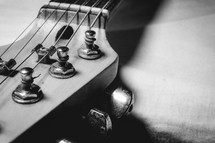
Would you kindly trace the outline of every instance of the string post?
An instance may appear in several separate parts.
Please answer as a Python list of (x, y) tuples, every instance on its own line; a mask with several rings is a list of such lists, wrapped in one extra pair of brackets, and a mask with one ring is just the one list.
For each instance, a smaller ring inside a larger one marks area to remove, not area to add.
[(81, 48), (78, 49), (78, 53), (79, 57), (84, 58), (82, 59), (92, 60), (100, 58), (103, 54), (99, 48), (99, 46), (95, 44), (96, 38), (95, 39), (96, 32), (92, 30), (87, 30), (85, 33), (85, 40), (84, 44), (82, 44)]
[(42, 91), (39, 86), (33, 83), (35, 78), (33, 76), (32, 78), (33, 70), (34, 69), (27, 67), (25, 67), (20, 70), (21, 78), (21, 84), (17, 86), (17, 88), (13, 91), (12, 96), (13, 100), (18, 103), (23, 104), (28, 104), (35, 103), (42, 99), (43, 95)]
[(50, 68), (49, 69), (49, 74), (53, 77), (61, 79), (64, 79), (69, 78), (75, 75), (76, 72), (74, 67), (73, 66), (69, 61), (68, 63), (69, 57), (68, 53), (69, 49), (69, 48), (65, 46), (60, 46), (62, 47), (58, 47), (57, 50), (58, 61), (52, 64)]
[(4, 73), (9, 74), (11, 69), (16, 65), (16, 61), (13, 59), (8, 60), (10, 61), (5, 61), (0, 58), (0, 73)]

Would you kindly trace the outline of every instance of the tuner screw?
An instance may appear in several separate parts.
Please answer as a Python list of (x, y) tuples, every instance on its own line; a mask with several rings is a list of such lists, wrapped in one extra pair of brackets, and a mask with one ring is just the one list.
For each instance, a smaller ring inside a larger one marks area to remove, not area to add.
[(69, 50), (69, 48), (65, 46), (60, 46), (62, 47), (58, 47), (57, 50), (58, 61), (52, 64), (49, 70), (49, 74), (54, 77), (56, 78), (63, 79), (69, 78), (73, 76), (74, 76), (75, 72), (76, 73), (75, 69), (72, 64), (68, 62), (69, 58), (68, 52)]
[(12, 96), (13, 100), (18, 103), (24, 104), (28, 104), (38, 102), (41, 98), (42, 100), (43, 95), (42, 91), (39, 86), (33, 83), (34, 79), (34, 77), (32, 77), (33, 71), (33, 69), (28, 67), (27, 67), (20, 69), (21, 79), (22, 79), (21, 84), (17, 86), (17, 88), (13, 91)]
[(87, 30), (85, 33), (85, 44), (82, 45), (81, 48), (78, 49), (78, 53), (79, 57), (84, 58), (82, 59), (92, 60), (100, 58), (102, 55), (102, 53), (99, 48), (98, 45), (94, 44), (94, 43), (96, 40), (95, 36), (96, 32), (92, 30)]

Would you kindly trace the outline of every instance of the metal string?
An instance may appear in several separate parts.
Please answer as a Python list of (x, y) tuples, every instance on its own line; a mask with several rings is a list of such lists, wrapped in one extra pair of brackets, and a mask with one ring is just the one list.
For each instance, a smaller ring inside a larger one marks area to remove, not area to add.
[[(69, 4), (69, 5), (65, 11), (60, 17), (58, 20), (49, 32), (46, 36), (41, 43), (42, 45), (48, 37), (54, 29), (56, 26), (60, 21), (69, 9), (72, 4)], [(75, 4), (81, 0), (78, 0), (73, 3)]]
[[(24, 29), (12, 43), (8, 46), (0, 56), (0, 58), (9, 50), (16, 41), (20, 38), (31, 25), (36, 21), (37, 17), (34, 19), (33, 19), (31, 23)], [(42, 13), (40, 12), (38, 15), (39, 15)], [(50, 3), (49, 1), (48, 6)]]
[(0, 85), (9, 78), (9, 76), (13, 74), (15, 70), (16, 71), (29, 57), (35, 52), (33, 52), (29, 55), (27, 55), (29, 56), (25, 58), (13, 71), (3, 79), (0, 83)]
[[(67, 46), (70, 42), (74, 36), (75, 35), (82, 24), (91, 11), (92, 7), (93, 7), (100, 3), (101, 0), (97, 0), (91, 7), (90, 9), (86, 14), (78, 26), (76, 30), (70, 38), (66, 45)], [(29, 57), (36, 51), (32, 52), (31, 51), (31, 55), (30, 53), (18, 66), (14, 69), (14, 71), (17, 70)], [(99, 16), (98, 15), (100, 15), (104, 8), (109, 5), (112, 1), (113, 0), (109, 0), (102, 8), (96, 18), (93, 20), (96, 21), (95, 19), (98, 19)], [(34, 70), (39, 64), (49, 53), (48, 53), (44, 55), (40, 60), (33, 68)], [(5, 79), (0, 82), (0, 85), (10, 76), (13, 72), (9, 74)], [(59, 35), (59, 37), (55, 44), (56, 45), (60, 37)], [(94, 22), (90, 25), (92, 26), (96, 23)], [(79, 8), (78, 12), (80, 10)]]
[[(67, 46), (71, 40), (75, 35), (82, 24), (91, 11), (91, 10), (93, 7), (98, 5), (101, 1), (102, 0), (97, 0), (91, 7), (90, 9), (85, 15), (81, 22), (80, 22), (78, 26), (74, 32), (71, 36), (66, 45)], [(61, 34), (56, 42), (55, 42), (54, 46), (56, 46), (57, 43), (61, 37), (63, 33), (66, 29), (71, 23), (73, 19), (67, 24), (67, 26)], [(50, 53), (48, 53), (44, 55), (33, 68), (34, 70), (40, 63), (40, 62)], [(77, 11), (80, 11), (80, 7), (79, 10)]]
[[(78, 13), (80, 10), (81, 5), (79, 8), (73, 16), (69, 23), (68, 23), (62, 32), (59, 37), (56, 41), (54, 45), (55, 47), (56, 45), (59, 41), (66, 30), (72, 22), (73, 21), (75, 17)], [(88, 2), (92, 0), (87, 0), (89, 1), (85, 1), (82, 5), (86, 5), (88, 3), (90, 3)]]
[(55, 11), (56, 13), (57, 8), (60, 8), (58, 7), (62, 4), (60, 2), (59, 4), (55, 10), (53, 11), (52, 12), (43, 23), (31, 37), (27, 42), (21, 49), (14, 57), (15, 60), (18, 56), (24, 49), (27, 45), (33, 38), (38, 32), (45, 24), (48, 20), (53, 14)]
[[(29, 54), (15, 69), (13, 70), (16, 71), (25, 61), (29, 60), (27, 59), (31, 57), (31, 56), (35, 51), (35, 50)], [(7, 77), (3, 79), (0, 83), (0, 85), (9, 78), (9, 76), (13, 74), (15, 72), (11, 72), (8, 76), (7, 74)], [(77, 14), (80, 10), (80, 8), (76, 11), (75, 16), (74, 14), (69, 24), (68, 25), (69, 27), (69, 25), (73, 20)], [(35, 69), (38, 64), (48, 55), (48, 53), (41, 58), (41, 59), (33, 69)], [(59, 37), (58, 39), (55, 43), (55, 46), (56, 44), (61, 37), (62, 35), (65, 31), (65, 30), (67, 27), (66, 27), (62, 33)], [(88, 1), (86, 1), (81, 5), (85, 5), (91, 0), (86, 0)], [(42, 43), (43, 43), (48, 36), (51, 32), (49, 32), (47, 36), (45, 38)], [(57, 22), (58, 23), (63, 16), (61, 16)], [(57, 24), (55, 24), (52, 29), (53, 30), (56, 25)], [(71, 5), (70, 3), (70, 6), (66, 9), (68, 10)], [(80, 0), (78, 0), (74, 3), (76, 3)], [(52, 12), (51, 16), (53, 14)], [(65, 12), (66, 14), (66, 11)]]
[[(68, 46), (68, 45), (79, 29), (82, 24), (86, 18), (90, 13), (93, 7), (99, 4), (101, 0), (97, 0), (91, 7), (89, 11), (86, 13), (84, 17), (79, 24), (75, 31), (70, 38), (67, 43), (66, 46)], [(109, 0), (102, 8), (96, 17), (93, 22), (90, 26), (93, 26), (100, 15), (102, 13), (103, 9), (104, 9), (114, 0)], [(42, 57), (39, 62), (35, 65), (33, 69), (35, 69), (39, 64), (48, 54), (48, 53)], [(57, 40), (55, 44), (56, 46), (57, 42)]]
[(82, 24), (86, 18), (90, 13), (93, 7), (97, 5), (101, 2), (101, 0), (97, 0), (90, 8), (87, 13), (86, 13), (84, 17), (81, 21), (73, 34), (68, 41), (66, 45), (67, 47), (68, 45), (79, 29)]
[[(15, 59), (19, 54), (26, 46), (32, 39), (37, 33), (41, 28), (47, 21), (56, 10), (56, 8), (48, 17), (44, 22), (37, 30), (27, 43), (23, 46), (25, 47), (22, 47), (22, 48), (19, 52), (14, 58)], [(0, 83), (0, 85), (9, 78), (9, 76), (13, 74), (14, 72), (15, 71), (30, 57), (35, 51), (31, 52), (18, 66), (13, 70), (13, 72), (12, 72), (3, 79)], [(61, 3), (58, 3), (60, 4), (56, 7), (58, 8), (59, 7)]]
[(99, 12), (94, 20), (89, 27), (90, 30), (94, 25), (95, 23), (98, 19), (104, 9), (110, 5), (113, 0), (109, 0), (102, 8)]

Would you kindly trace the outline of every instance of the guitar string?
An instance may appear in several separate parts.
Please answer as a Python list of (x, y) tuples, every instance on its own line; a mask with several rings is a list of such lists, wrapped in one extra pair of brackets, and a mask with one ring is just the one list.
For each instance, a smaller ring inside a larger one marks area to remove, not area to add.
[[(70, 21), (66, 26), (62, 32), (59, 37), (56, 41), (54, 45), (55, 47), (63, 35), (66, 30), (72, 22), (73, 21), (75, 17), (81, 9), (80, 8), (82, 7), (80, 6)], [(83, 5), (85, 5), (91, 1), (91, 0), (86, 1), (88, 2), (84, 1), (87, 2)]]
[[(98, 5), (101, 1), (102, 0), (97, 0), (90, 8), (88, 12), (85, 14), (84, 18), (83, 18), (74, 32), (71, 36), (66, 45), (67, 47), (68, 45), (74, 36), (77, 32), (84, 21), (91, 11), (91, 10), (93, 7)], [(33, 68), (34, 70), (40, 63), (40, 62), (50, 53), (48, 53), (44, 55)], [(56, 46), (57, 42), (56, 42), (54, 46)]]
[[(42, 27), (53, 14), (56, 10), (61, 4), (62, 3), (59, 3), (56, 9), (53, 11), (52, 12), (43, 23), (37, 30), (30, 39), (29, 41), (28, 39), (28, 41), (22, 48), (14, 58), (15, 59), (21, 52), (32, 39)], [(9, 76), (13, 74), (15, 70), (16, 71), (30, 56), (36, 51), (32, 51), (34, 52), (30, 52), (32, 53), (28, 55), (17, 67), (4, 78), (0, 83), (0, 85), (6, 81), (9, 77)]]
[[(69, 9), (71, 7), (72, 3), (70, 3), (66, 10), (64, 12), (60, 17), (58, 20), (49, 32), (46, 36), (41, 43), (42, 45), (48, 37), (57, 25), (66, 13)], [(77, 0), (73, 3), (76, 4), (81, 0)]]
[[(10, 75), (12, 75), (14, 72), (15, 71), (27, 60), (29, 60), (27, 59), (31, 57), (31, 55), (36, 51), (34, 50), (19, 64), (10, 74), (6, 75), (8, 76), (4, 78), (0, 83), (0, 85), (8, 79)], [(71, 23), (77, 14), (80, 10), (80, 8), (81, 6), (79, 8), (75, 13), (72, 18), (70, 22)], [(81, 5), (85, 5), (90, 1), (90, 0), (86, 1)], [(40, 63), (43, 59), (44, 57), (48, 55), (47, 53), (46, 55), (44, 55), (40, 61), (37, 63)], [(62, 35), (61, 33), (58, 39), (55, 43), (56, 44), (59, 39), (60, 39)], [(77, 2), (80, 0), (75, 1)], [(61, 32), (63, 33), (65, 31)]]
[[(73, 34), (74, 37), (75, 33), (77, 33), (77, 31), (80, 27), (82, 23), (83, 23), (85, 19), (89, 14), (91, 11), (92, 7), (93, 7), (100, 3), (101, 0), (97, 0), (91, 7), (90, 9), (84, 17), (78, 26), (78, 27), (74, 33)], [(25, 58), (15, 69), (14, 71), (17, 70), (29, 57), (35, 52), (33, 52)], [(48, 55), (48, 53), (44, 55), (33, 68), (34, 69), (38, 66), (41, 61)], [(102, 12), (103, 10), (108, 4), (107, 3), (109, 3), (113, 0), (110, 0), (105, 4), (101, 10)], [(13, 72), (5, 78), (0, 84), (1, 85)], [(69, 42), (70, 42), (72, 38), (70, 38), (70, 39), (66, 46), (67, 46)]]
[(112, 2), (114, 0), (109, 0), (102, 8), (99, 12), (94, 20), (89, 27), (90, 31), (91, 30), (95, 23), (98, 19), (101, 14), (102, 14), (103, 10), (109, 6)]
[(59, 8), (62, 3), (59, 3), (56, 9), (52, 11), (52, 12), (42, 24), (37, 30), (31, 37), (27, 42), (19, 51), (14, 57), (15, 60), (18, 56), (24, 49), (28, 44), (34, 37), (45, 24), (48, 20), (54, 13), (55, 11), (56, 13), (57, 8)]
[(101, 0), (97, 0), (94, 4), (95, 5), (92, 5), (88, 11), (82, 19), (75, 31), (70, 38), (67, 43), (66, 46), (68, 46), (68, 45), (75, 35), (79, 29), (80, 27), (83, 23), (86, 18), (90, 13), (93, 7), (101, 2)]
[[(32, 24), (36, 21), (37, 17), (36, 18), (32, 20), (30, 24), (24, 29), (12, 43), (8, 46), (0, 56), (0, 58), (8, 51), (17, 40), (21, 37)], [(38, 16), (42, 13), (40, 10), (40, 14), (39, 12)], [(50, 1), (48, 4), (49, 7), (50, 3)]]
[[(101, 0), (98, 0), (94, 3), (95, 4), (91, 6), (90, 10), (86, 13), (84, 17), (79, 24), (75, 31), (70, 38), (67, 43), (66, 46), (68, 46), (68, 45), (74, 36), (77, 32), (80, 27), (86, 18), (90, 13), (92, 9), (95, 5), (99, 4)], [(102, 8), (96, 17), (93, 22), (90, 26), (90, 27), (94, 25), (96, 21), (104, 9), (108, 6), (109, 6), (109, 4), (114, 0), (110, 0), (107, 2), (106, 3)], [(43, 56), (40, 60), (33, 68), (34, 69), (38, 66), (41, 61), (49, 54), (47, 52), (47, 54)]]

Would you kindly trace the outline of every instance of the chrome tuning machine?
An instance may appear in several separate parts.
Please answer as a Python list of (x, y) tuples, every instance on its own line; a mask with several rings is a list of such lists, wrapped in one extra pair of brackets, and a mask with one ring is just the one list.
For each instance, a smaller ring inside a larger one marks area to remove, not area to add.
[(96, 32), (92, 30), (87, 30), (85, 33), (85, 44), (82, 45), (81, 48), (78, 49), (78, 53), (79, 57), (84, 58), (82, 59), (92, 60), (100, 58), (103, 54), (99, 48), (99, 46), (95, 44), (96, 39), (95, 36)]
[(62, 139), (58, 141), (56, 142), (58, 143), (72, 143), (72, 142), (66, 139)]
[[(111, 131), (115, 129), (114, 128), (113, 126), (115, 121), (118, 120), (124, 116), (128, 115), (132, 110), (134, 102), (134, 95), (131, 91), (126, 88), (120, 86), (116, 88), (108, 88), (105, 92), (103, 91), (99, 93), (99, 98), (96, 97), (97, 101), (95, 101), (96, 103), (92, 103), (93, 108), (89, 109), (88, 108), (86, 113), (86, 110), (81, 118), (85, 120), (92, 131), (93, 135), (95, 133), (98, 138), (98, 139), (102, 139), (103, 142), (106, 142), (111, 136)], [(58, 143), (72, 143), (72, 142), (66, 139), (61, 139), (63, 140), (58, 141)], [(100, 97), (101, 98), (103, 99), (101, 101)], [(99, 105), (96, 104), (99, 102)]]
[(111, 91), (106, 93), (110, 96), (109, 106), (108, 110), (111, 115), (112, 116), (118, 119), (122, 117), (123, 116), (127, 115), (132, 111), (134, 102), (134, 94), (129, 90), (123, 87), (117, 87), (117, 88)]
[(69, 61), (68, 63), (69, 57), (68, 53), (69, 49), (69, 48), (65, 46), (60, 46), (62, 47), (58, 47), (57, 50), (58, 61), (52, 64), (50, 68), (49, 69), (49, 74), (54, 77), (56, 78), (63, 79), (69, 78), (75, 75), (76, 72), (74, 67), (73, 66)]
[(33, 83), (34, 79), (38, 77), (32, 77), (33, 71), (33, 69), (28, 67), (24, 67), (26, 68), (22, 68), (20, 72), (22, 81), (21, 80), (21, 84), (13, 91), (12, 96), (13, 100), (18, 103), (24, 104), (28, 104), (38, 102), (41, 98), (42, 100), (43, 95), (42, 91), (39, 86)]
[[(92, 103), (95, 104), (92, 106), (96, 106), (94, 105), (98, 106), (93, 108), (88, 112), (86, 119), (87, 119), (88, 123), (93, 130), (100, 135), (104, 136), (108, 136), (110, 132), (112, 129), (113, 122), (129, 114), (132, 110), (134, 102), (134, 94), (129, 90), (121, 86), (113, 89), (106, 89), (109, 90), (102, 93), (100, 93), (104, 95), (102, 97), (98, 97), (96, 103)], [(104, 99), (99, 99), (99, 98), (103, 98)]]
[(109, 114), (96, 108), (94, 108), (90, 110), (87, 116), (87, 120), (89, 125), (94, 131), (100, 135), (104, 136), (108, 136), (109, 133), (112, 129), (112, 122), (110, 117)]

